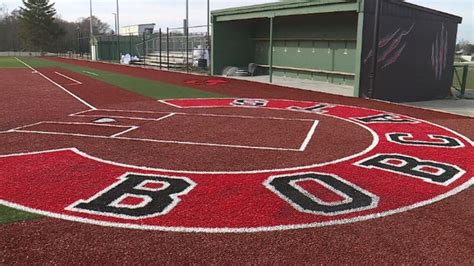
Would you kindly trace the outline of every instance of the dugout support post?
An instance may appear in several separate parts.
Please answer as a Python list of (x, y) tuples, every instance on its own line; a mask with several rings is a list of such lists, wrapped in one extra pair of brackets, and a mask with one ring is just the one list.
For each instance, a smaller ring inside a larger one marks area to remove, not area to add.
[(375, 94), (376, 87), (376, 80), (377, 68), (378, 58), (379, 42), (381, 14), (382, 10), (383, 0), (375, 0), (375, 9), (374, 22), (373, 35), (372, 50), (373, 52), (372, 57), (371, 68), (369, 76), (369, 87), (367, 93), (369, 98), (373, 98)]
[(270, 21), (269, 44), (269, 82), (272, 83), (273, 81), (273, 31), (274, 17), (270, 17)]

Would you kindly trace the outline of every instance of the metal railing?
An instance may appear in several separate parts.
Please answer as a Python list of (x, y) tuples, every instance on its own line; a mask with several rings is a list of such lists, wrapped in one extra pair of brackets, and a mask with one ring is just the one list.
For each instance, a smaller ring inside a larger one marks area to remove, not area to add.
[[(473, 86), (474, 84), (470, 84), (468, 85), (468, 79), (469, 75), (474, 73), (470, 73), (470, 71), (474, 72), (474, 64), (470, 63), (455, 63), (454, 66), (454, 76), (453, 85), (452, 85), (455, 90), (459, 92), (459, 93), (458, 97), (463, 98), (464, 98), (468, 86)], [(473, 88), (470, 89), (474, 89), (474, 87)]]
[(136, 44), (135, 49), (138, 56), (142, 59), (141, 64), (155, 66), (160, 68), (173, 69), (200, 72), (207, 72), (210, 68), (210, 36), (207, 35), (207, 26), (193, 26), (189, 28), (189, 34), (186, 34), (184, 27), (174, 28), (160, 29), (152, 34), (144, 34), (142, 42)]

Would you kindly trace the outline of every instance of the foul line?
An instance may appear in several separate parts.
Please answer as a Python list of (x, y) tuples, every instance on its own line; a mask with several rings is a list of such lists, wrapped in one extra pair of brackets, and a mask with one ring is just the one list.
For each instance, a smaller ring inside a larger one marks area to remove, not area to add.
[(16, 60), (23, 64), (30, 69), (34, 71), (34, 73), (37, 73), (50, 82), (64, 91), (82, 103), (91, 109), (96, 110), (98, 109), (76, 95), (69, 91), (65, 88), (52, 80), (42, 73), (29, 65), (21, 60), (19, 58), (15, 57)]
[(61, 76), (74, 82), (74, 83), (78, 83), (76, 84), (80, 85), (82, 84), (82, 82), (76, 80), (70, 77), (58, 72), (53, 72), (56, 74)]
[(100, 76), (98, 74), (91, 72), (83, 70), (82, 72), (95, 76)]
[(177, 105), (175, 105), (166, 101), (167, 100), (158, 100), (158, 102), (159, 102), (166, 105), (176, 108), (182, 109), (182, 107)]

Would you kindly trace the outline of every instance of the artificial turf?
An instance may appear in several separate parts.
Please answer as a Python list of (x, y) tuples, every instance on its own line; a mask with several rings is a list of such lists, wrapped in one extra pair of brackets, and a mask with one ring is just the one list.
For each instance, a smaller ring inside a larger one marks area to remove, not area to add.
[[(148, 79), (134, 77), (124, 74), (117, 73), (79, 66), (71, 64), (32, 57), (24, 57), (20, 59), (34, 68), (40, 69), (50, 67), (58, 67), (90, 77), (95, 79), (124, 89), (133, 92), (156, 99), (167, 99), (172, 98), (176, 99), (183, 98), (203, 98), (226, 97), (223, 95), (203, 91), (196, 89)], [(5, 207), (0, 205), (0, 223), (9, 223), (38, 217), (38, 215), (28, 213)], [(26, 67), (13, 57), (0, 57), (0, 68)], [(470, 88), (469, 84), (474, 84), (474, 71), (471, 70), (469, 77), (468, 86)]]
[(0, 57), (0, 68), (24, 68), (25, 66), (18, 61), (13, 57)]
[[(134, 77), (127, 75), (115, 73), (89, 68), (53, 61), (43, 59), (35, 57), (22, 57), (21, 60), (32, 67), (36, 69), (51, 67), (58, 67), (84, 75), (95, 79), (121, 88), (133, 92), (156, 99), (167, 99), (171, 98), (175, 99), (184, 98), (216, 98), (224, 96), (214, 93), (206, 92), (195, 89), (157, 81)], [(10, 223), (31, 219), (42, 216), (21, 211), (15, 209), (0, 205), (0, 224)], [(0, 68), (24, 68), (27, 67), (14, 57), (0, 57)]]
[(34, 57), (25, 57), (20, 59), (35, 69), (39, 69), (47, 67), (58, 67), (84, 75), (95, 79), (124, 89), (142, 95), (156, 99), (163, 99), (196, 98), (220, 98), (224, 96), (219, 94), (202, 91), (194, 88), (185, 87), (158, 81), (145, 79), (122, 74), (105, 71), (68, 64), (60, 62), (47, 60)]
[[(0, 224), (3, 224), (32, 219), (40, 216), (38, 215), (21, 211), (1, 205), (0, 206)], [(13, 57), (0, 57), (0, 68), (23, 68), (26, 67)]]
[(21, 211), (1, 205), (0, 206), (0, 224), (12, 223), (14, 222), (41, 217), (40, 215), (30, 213)]

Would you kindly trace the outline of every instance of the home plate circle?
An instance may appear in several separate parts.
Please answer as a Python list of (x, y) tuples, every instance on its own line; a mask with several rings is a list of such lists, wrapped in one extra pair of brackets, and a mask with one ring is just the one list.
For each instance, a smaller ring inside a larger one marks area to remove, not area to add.
[(114, 110), (91, 110), (71, 115), (70, 119), (83, 119), (80, 121), (47, 121), (10, 130), (7, 134), (14, 140), (28, 134), (31, 147), (44, 147), (44, 143), (55, 142), (54, 148), (0, 155), (0, 204), (57, 218), (100, 225), (138, 229), (187, 232), (252, 232), (316, 227), (362, 221), (394, 214), (436, 202), (468, 188), (474, 181), (474, 148), (471, 140), (447, 128), (426, 121), (388, 112), (351, 106), (303, 101), (259, 99), (182, 99), (161, 101), (177, 109), (173, 113)]

